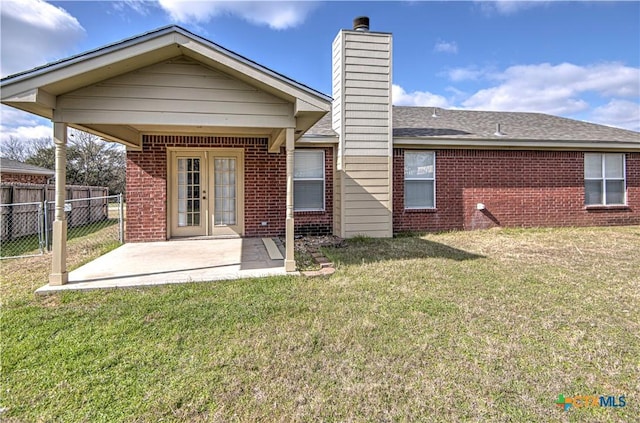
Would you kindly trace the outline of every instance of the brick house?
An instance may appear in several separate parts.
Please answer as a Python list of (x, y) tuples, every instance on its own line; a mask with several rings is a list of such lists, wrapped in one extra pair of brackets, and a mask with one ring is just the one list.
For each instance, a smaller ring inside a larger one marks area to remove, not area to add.
[(5, 183), (18, 183), (41, 184), (47, 184), (48, 182), (55, 174), (52, 170), (28, 164), (15, 160), (4, 158), (0, 158), (0, 182)]
[[(179, 27), (170, 26), (2, 80), (2, 103), (52, 119), (58, 160), (57, 181), (63, 181), (67, 126), (71, 126), (127, 146), (127, 242), (159, 241), (173, 238), (231, 236), (254, 237), (286, 235), (286, 270), (294, 270), (293, 232), (349, 237), (361, 234), (376, 237), (390, 237), (396, 232), (485, 228), (493, 226), (550, 226), (640, 224), (640, 133), (535, 113), (487, 112), (392, 106), (392, 34), (368, 31), (368, 19), (356, 19), (353, 30), (340, 30), (333, 43), (332, 98), (314, 90)], [(66, 227), (61, 198), (58, 210), (51, 284), (65, 283)]]

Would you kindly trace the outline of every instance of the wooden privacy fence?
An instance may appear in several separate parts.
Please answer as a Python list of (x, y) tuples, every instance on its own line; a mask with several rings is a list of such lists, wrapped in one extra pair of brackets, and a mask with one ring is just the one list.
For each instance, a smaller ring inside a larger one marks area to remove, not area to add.
[[(11, 183), (0, 184), (0, 238), (3, 242), (38, 233), (39, 227), (37, 215), (42, 212), (48, 223), (53, 221), (54, 209), (55, 187), (50, 185)], [(108, 219), (108, 188), (104, 187), (81, 186), (67, 185), (66, 190), (66, 198), (68, 202), (65, 208), (69, 228), (77, 227)]]

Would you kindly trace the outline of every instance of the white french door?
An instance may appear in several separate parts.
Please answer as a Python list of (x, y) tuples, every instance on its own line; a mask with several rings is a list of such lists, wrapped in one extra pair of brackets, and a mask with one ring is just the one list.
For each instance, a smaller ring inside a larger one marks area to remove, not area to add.
[(170, 221), (171, 237), (200, 236), (241, 236), (243, 227), (242, 174), (242, 150), (235, 149), (213, 150), (193, 151), (182, 150), (172, 151), (172, 173), (170, 191)]

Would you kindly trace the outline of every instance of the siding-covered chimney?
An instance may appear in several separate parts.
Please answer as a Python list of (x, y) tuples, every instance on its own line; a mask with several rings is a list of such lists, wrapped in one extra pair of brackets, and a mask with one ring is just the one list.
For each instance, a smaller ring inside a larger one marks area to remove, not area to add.
[(354, 20), (354, 30), (340, 30), (333, 43), (332, 68), (332, 92), (333, 96), (332, 121), (333, 128), (339, 135), (334, 200), (334, 233), (342, 237), (365, 235), (373, 237), (392, 237), (392, 97), (391, 53), (392, 41), (391, 34), (370, 31), (368, 17), (359, 17)]

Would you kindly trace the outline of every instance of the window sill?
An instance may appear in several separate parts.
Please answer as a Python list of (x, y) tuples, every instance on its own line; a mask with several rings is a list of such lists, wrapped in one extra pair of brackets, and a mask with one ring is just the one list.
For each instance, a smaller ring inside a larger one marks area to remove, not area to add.
[(294, 214), (303, 215), (313, 215), (326, 214), (326, 210), (294, 210)]
[(630, 207), (627, 205), (589, 205), (584, 208), (587, 211), (616, 211), (620, 210), (622, 211), (626, 210), (630, 210)]
[(437, 213), (437, 208), (406, 208), (403, 210), (407, 213)]

